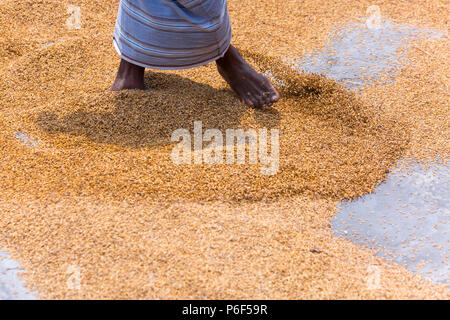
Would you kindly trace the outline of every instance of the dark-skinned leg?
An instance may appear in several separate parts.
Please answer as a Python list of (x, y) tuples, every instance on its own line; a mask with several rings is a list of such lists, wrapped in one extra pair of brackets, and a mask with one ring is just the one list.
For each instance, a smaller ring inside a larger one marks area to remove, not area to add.
[[(272, 105), (274, 102), (278, 101), (280, 96), (278, 92), (267, 78), (255, 71), (244, 59), (235, 47), (231, 46), (224, 56), (216, 61), (218, 70), (221, 75), (225, 79), (232, 89), (248, 106), (259, 108)], [(145, 68), (133, 64), (122, 59), (119, 68), (116, 78), (113, 85), (110, 90), (115, 91), (126, 89), (146, 89), (144, 83), (144, 74)]]
[(117, 91), (125, 89), (145, 89), (144, 80), (144, 74), (145, 68), (133, 64), (127, 61), (122, 59), (119, 66), (118, 72), (116, 76), (115, 80), (110, 90), (111, 91)]
[(217, 67), (219, 72), (238, 96), (249, 106), (259, 108), (270, 106), (274, 103), (279, 100), (280, 96), (278, 92), (274, 87), (268, 78), (260, 74), (249, 65), (234, 46), (230, 46), (224, 57), (217, 60)]

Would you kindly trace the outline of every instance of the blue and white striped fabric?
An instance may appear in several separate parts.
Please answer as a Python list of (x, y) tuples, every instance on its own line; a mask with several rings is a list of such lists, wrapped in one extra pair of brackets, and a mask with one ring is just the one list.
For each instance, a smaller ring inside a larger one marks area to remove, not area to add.
[(147, 68), (168, 70), (190, 68), (206, 64), (222, 57), (229, 47), (231, 39), (231, 27), (229, 19), (226, 0), (121, 0), (114, 32), (114, 46), (121, 57), (128, 62)]

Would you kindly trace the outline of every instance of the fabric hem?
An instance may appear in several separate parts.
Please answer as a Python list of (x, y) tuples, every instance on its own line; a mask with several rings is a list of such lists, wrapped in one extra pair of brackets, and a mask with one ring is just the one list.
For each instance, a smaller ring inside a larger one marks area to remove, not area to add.
[(197, 64), (181, 66), (154, 66), (145, 64), (141, 62), (136, 61), (129, 57), (124, 56), (121, 52), (121, 51), (116, 42), (116, 39), (113, 39), (113, 44), (115, 49), (120, 57), (130, 63), (146, 68), (160, 70), (177, 70), (188, 69), (206, 65), (219, 59), (223, 57), (228, 50), (231, 44), (231, 38), (228, 42), (224, 50), (215, 57), (202, 62), (197, 63)]

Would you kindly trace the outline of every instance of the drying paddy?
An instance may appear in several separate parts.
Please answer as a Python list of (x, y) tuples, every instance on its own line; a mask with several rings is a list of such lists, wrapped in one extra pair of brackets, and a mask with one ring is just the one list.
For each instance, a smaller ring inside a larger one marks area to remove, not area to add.
[[(211, 65), (191, 70), (172, 72), (146, 72), (146, 83), (152, 91), (108, 93), (119, 61), (110, 43), (118, 1), (80, 1), (82, 28), (68, 31), (66, 24), (68, 1), (3, 1), (0, 5), (1, 35), (1, 64), (0, 154), (0, 244), (28, 271), (21, 276), (39, 298), (144, 298), (158, 299), (251, 298), (320, 299), (351, 298), (448, 298), (448, 291), (439, 278), (412, 273), (398, 260), (391, 261), (377, 256), (375, 250), (335, 236), (332, 225), (345, 214), (341, 202), (358, 198), (375, 191), (402, 158), (417, 159), (424, 163), (448, 161), (448, 44), (444, 2), (413, 1), (406, 7), (391, 0), (378, 3), (383, 16), (380, 29), (368, 30), (362, 19), (371, 3), (366, 1), (338, 1), (331, 7), (328, 1), (229, 1), (235, 43), (258, 69), (275, 79), (284, 99), (268, 110), (251, 110), (240, 104)], [(278, 175), (262, 176), (257, 165), (175, 165), (171, 160), (171, 132), (182, 127), (192, 131), (194, 121), (202, 121), (205, 129), (278, 129), (280, 133), (280, 165)], [(436, 221), (443, 252), (449, 251), (444, 232), (446, 224)], [(382, 207), (379, 213), (396, 219), (399, 209)], [(366, 229), (353, 225), (366, 238), (379, 239)], [(356, 206), (353, 218), (366, 217), (366, 211)], [(445, 219), (448, 204), (437, 203)], [(385, 225), (372, 223), (377, 232)], [(328, 77), (308, 74), (312, 72), (322, 73)]]

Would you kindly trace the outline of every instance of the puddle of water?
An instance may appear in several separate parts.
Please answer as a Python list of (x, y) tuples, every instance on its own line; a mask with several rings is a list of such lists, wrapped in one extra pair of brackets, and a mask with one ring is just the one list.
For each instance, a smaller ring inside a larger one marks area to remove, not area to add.
[(335, 28), (330, 37), (329, 45), (288, 63), (296, 70), (325, 75), (330, 78), (343, 83), (347, 87), (351, 89), (357, 89), (366, 85), (362, 75), (368, 80), (374, 80), (382, 76), (390, 75), (394, 78), (397, 69), (402, 66), (400, 60), (405, 57), (405, 53), (400, 54), (398, 50), (407, 46), (408, 40), (417, 39), (424, 39), (428, 37), (441, 37), (443, 33), (427, 29), (395, 23), (388, 20), (383, 20), (379, 29), (369, 29), (363, 18), (361, 22), (351, 23), (343, 27)]
[(36, 142), (34, 141), (24, 133), (16, 131), (15, 134), (17, 139), (22, 140), (22, 142), (26, 145), (33, 147), (37, 146), (36, 145)]
[(47, 43), (42, 45), (42, 48), (46, 48), (55, 44), (56, 43), (52, 41), (52, 42)]
[(448, 285), (450, 281), (449, 265), (450, 237), (449, 231), (450, 223), (450, 166), (441, 166), (433, 165), (428, 169), (423, 169), (417, 164), (409, 165), (408, 173), (403, 169), (398, 172), (390, 174), (385, 182), (378, 186), (374, 193), (362, 197), (354, 201), (341, 203), (338, 207), (339, 211), (331, 222), (336, 236), (346, 238), (358, 244), (372, 248), (378, 251), (377, 255), (385, 258), (392, 259), (399, 264), (404, 265), (412, 272), (419, 273), (430, 280)]
[(0, 300), (33, 300), (38, 298), (32, 293), (28, 293), (26, 288), (22, 280), (18, 277), (18, 273), (24, 272), (16, 261), (10, 259), (8, 254), (0, 251)]
[[(28, 293), (26, 288), (24, 286), (23, 281), (19, 278), (17, 274), (24, 272), (16, 261), (10, 259), (8, 254), (4, 252), (0, 251), (0, 300), (32, 300), (37, 298), (33, 293)], [(22, 141), (23, 144), (32, 147), (36, 147), (37, 143), (24, 133), (17, 131), (14, 132), (16, 138)]]

